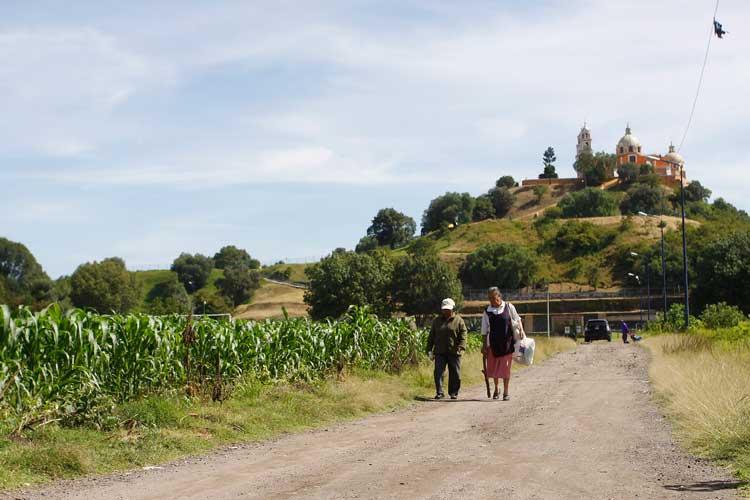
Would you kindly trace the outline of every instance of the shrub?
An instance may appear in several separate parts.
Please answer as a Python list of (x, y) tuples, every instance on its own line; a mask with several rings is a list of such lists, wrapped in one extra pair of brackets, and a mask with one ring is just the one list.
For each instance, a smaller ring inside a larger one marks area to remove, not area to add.
[(535, 196), (535, 201), (538, 205), (541, 201), (544, 196), (548, 191), (548, 187), (544, 185), (537, 185), (533, 187), (533, 192)]
[(537, 256), (527, 248), (507, 243), (497, 243), (483, 246), (469, 255), (461, 267), (460, 274), (462, 282), (474, 288), (483, 288), (493, 286), (497, 286), (507, 289), (521, 288), (533, 284), (538, 270)]
[(590, 254), (598, 251), (609, 245), (614, 240), (614, 233), (600, 226), (597, 226), (589, 222), (575, 221), (568, 221), (560, 227), (553, 241), (554, 246), (560, 251), (566, 255), (571, 257)]
[(595, 217), (617, 215), (617, 201), (614, 195), (606, 191), (596, 188), (587, 188), (580, 191), (570, 193), (563, 198), (559, 204), (563, 217), (568, 218)]
[(505, 188), (509, 189), (518, 185), (515, 180), (511, 175), (506, 175), (501, 177), (497, 180), (495, 184), (497, 188)]
[(197, 314), (219, 314), (230, 313), (232, 309), (232, 305), (228, 303), (226, 299), (217, 293), (209, 292), (205, 290), (199, 290), (192, 296), (192, 304), (193, 312)]
[(147, 313), (161, 315), (176, 313), (187, 313), (190, 309), (190, 298), (185, 289), (174, 274), (170, 274), (169, 280), (157, 284), (150, 290), (145, 300), (144, 308)]
[(708, 305), (704, 310), (700, 317), (707, 328), (729, 328), (737, 326), (747, 318), (738, 307), (729, 305), (724, 302), (716, 304)]
[(639, 212), (643, 212), (654, 215), (659, 214), (668, 214), (671, 212), (667, 197), (662, 187), (658, 185), (654, 186), (643, 183), (639, 183), (629, 189), (625, 197), (620, 204), (620, 211), (624, 214), (636, 214)]
[(369, 252), (378, 248), (378, 241), (376, 237), (371, 235), (367, 235), (362, 237), (357, 244), (355, 248), (355, 253), (364, 253)]

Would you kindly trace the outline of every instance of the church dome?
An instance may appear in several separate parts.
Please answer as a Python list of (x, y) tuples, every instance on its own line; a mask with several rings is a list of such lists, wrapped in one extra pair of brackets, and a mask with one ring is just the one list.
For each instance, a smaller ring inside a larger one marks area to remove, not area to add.
[(680, 154), (675, 151), (674, 145), (670, 143), (669, 150), (668, 154), (663, 157), (664, 160), (674, 164), (684, 165), (684, 158)]
[(639, 140), (636, 136), (632, 135), (629, 125), (626, 128), (625, 135), (618, 141), (617, 148), (617, 154), (630, 153), (641, 153), (641, 144)]

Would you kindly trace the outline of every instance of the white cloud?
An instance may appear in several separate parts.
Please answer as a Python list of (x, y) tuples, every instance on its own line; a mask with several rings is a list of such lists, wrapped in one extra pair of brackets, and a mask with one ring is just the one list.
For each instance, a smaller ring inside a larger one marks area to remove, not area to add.
[(0, 124), (0, 133), (4, 137), (0, 151), (58, 156), (72, 156), (91, 150), (107, 128), (105, 124), (111, 112), (140, 90), (171, 83), (173, 76), (170, 69), (124, 47), (126, 43), (92, 28), (20, 28), (0, 31), (0, 106), (3, 110), (4, 119)]

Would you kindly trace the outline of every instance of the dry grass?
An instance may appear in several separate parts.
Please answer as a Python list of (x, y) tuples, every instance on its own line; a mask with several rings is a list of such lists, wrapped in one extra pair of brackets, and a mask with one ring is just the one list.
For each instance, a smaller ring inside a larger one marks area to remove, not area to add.
[(234, 312), (235, 319), (244, 319), (261, 320), (271, 318), (279, 318), (283, 317), (283, 307), (290, 317), (302, 317), (307, 315), (307, 306), (304, 302), (304, 290), (289, 286), (272, 283), (264, 281), (260, 289), (256, 291), (251, 303), (239, 306)]
[(655, 389), (663, 400), (669, 414), (673, 419), (678, 438), (694, 453), (732, 465), (744, 480), (750, 477), (750, 348), (737, 343), (731, 346), (712, 343), (699, 335), (668, 335), (647, 339), (646, 344), (653, 356), (650, 373)]

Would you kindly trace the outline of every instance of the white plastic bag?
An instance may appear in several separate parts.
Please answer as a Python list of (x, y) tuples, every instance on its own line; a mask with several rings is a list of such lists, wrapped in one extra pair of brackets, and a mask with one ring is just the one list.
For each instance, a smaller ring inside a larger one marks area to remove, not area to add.
[(524, 365), (532, 365), (533, 361), (535, 346), (535, 342), (532, 338), (524, 337), (516, 343), (516, 351), (514, 354), (515, 359), (520, 363)]

